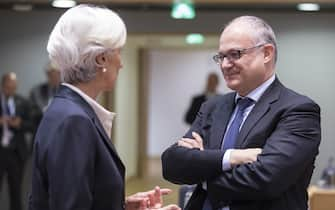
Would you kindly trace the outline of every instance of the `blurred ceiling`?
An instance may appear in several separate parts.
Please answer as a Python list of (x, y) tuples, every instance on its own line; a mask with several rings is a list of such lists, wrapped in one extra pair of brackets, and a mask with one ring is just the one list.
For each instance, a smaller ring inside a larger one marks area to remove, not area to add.
[[(323, 8), (334, 11), (335, 7), (335, 0), (272, 0), (193, 0), (195, 5), (196, 9), (235, 9), (239, 9), (241, 6), (246, 7), (253, 9), (287, 9), (291, 10), (294, 9), (297, 3), (303, 3), (307, 2), (312, 3), (319, 3), (322, 9)], [(117, 7), (121, 9), (130, 9), (134, 10), (139, 9), (150, 9), (154, 10), (161, 9), (170, 9), (173, 0), (76, 0), (77, 3), (90, 3), (103, 5)], [(10, 9), (14, 4), (25, 3), (32, 4), (36, 8), (51, 8), (50, 4), (52, 0), (0, 0), (0, 8), (6, 8)]]

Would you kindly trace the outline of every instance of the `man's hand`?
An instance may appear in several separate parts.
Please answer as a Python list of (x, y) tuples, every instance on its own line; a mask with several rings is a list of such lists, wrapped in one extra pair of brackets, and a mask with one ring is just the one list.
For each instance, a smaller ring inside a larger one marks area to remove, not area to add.
[(7, 122), (10, 127), (18, 128), (22, 125), (21, 124), (22, 121), (20, 117), (10, 117)]
[(203, 140), (201, 136), (197, 133), (196, 132), (192, 132), (192, 137), (193, 135), (194, 139), (187, 138), (183, 138), (178, 141), (178, 146), (180, 146), (192, 149), (193, 148), (197, 148), (201, 150), (205, 149), (203, 147)]
[(248, 149), (232, 149), (230, 156), (230, 164), (233, 166), (242, 164), (249, 163), (257, 161), (257, 157), (262, 151), (262, 149), (258, 148), (252, 148)]
[[(251, 148), (249, 149), (232, 149), (230, 156), (230, 162), (231, 166), (254, 162), (257, 161), (257, 157), (262, 151), (262, 149), (258, 148)], [(187, 138), (183, 138), (178, 141), (178, 146), (180, 146), (192, 149), (193, 148), (197, 148), (201, 150), (203, 150), (203, 140), (201, 136), (197, 133), (196, 132), (192, 132), (192, 137), (193, 135), (194, 139)]]
[(2, 124), (7, 123), (8, 119), (8, 117), (0, 117), (0, 125), (4, 125)]

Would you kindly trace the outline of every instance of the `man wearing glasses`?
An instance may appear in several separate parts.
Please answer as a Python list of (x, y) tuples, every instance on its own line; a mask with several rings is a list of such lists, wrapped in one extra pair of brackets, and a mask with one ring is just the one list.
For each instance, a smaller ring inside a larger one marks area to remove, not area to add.
[(231, 21), (221, 33), (219, 51), (213, 58), (220, 67), (227, 85), (233, 92), (210, 100), (203, 105), (190, 129), (183, 138), (166, 150), (162, 155), (163, 173), (164, 178), (176, 184), (198, 184), (185, 209), (189, 210), (308, 210), (308, 204), (307, 188), (310, 182), (321, 138), (320, 117), (320, 107), (310, 99), (287, 88), (281, 83), (275, 74), (277, 55), (276, 39), (272, 28), (262, 19), (252, 16), (242, 16)]

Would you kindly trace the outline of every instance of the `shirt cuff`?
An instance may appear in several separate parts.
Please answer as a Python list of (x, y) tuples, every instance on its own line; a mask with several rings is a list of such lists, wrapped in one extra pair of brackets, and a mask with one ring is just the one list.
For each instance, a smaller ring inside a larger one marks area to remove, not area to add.
[(224, 154), (222, 161), (222, 170), (225, 171), (229, 170), (231, 169), (230, 158), (231, 153), (233, 149), (228, 149)]

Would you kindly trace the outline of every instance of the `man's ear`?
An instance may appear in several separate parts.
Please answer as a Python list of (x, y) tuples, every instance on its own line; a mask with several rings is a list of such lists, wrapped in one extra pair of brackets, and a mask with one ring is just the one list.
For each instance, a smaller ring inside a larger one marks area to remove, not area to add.
[(271, 44), (265, 44), (264, 47), (264, 63), (268, 63), (272, 60), (274, 59), (275, 49), (273, 45)]
[(96, 62), (98, 66), (104, 66), (104, 65), (106, 61), (105, 53), (102, 53), (97, 56), (96, 57)]

